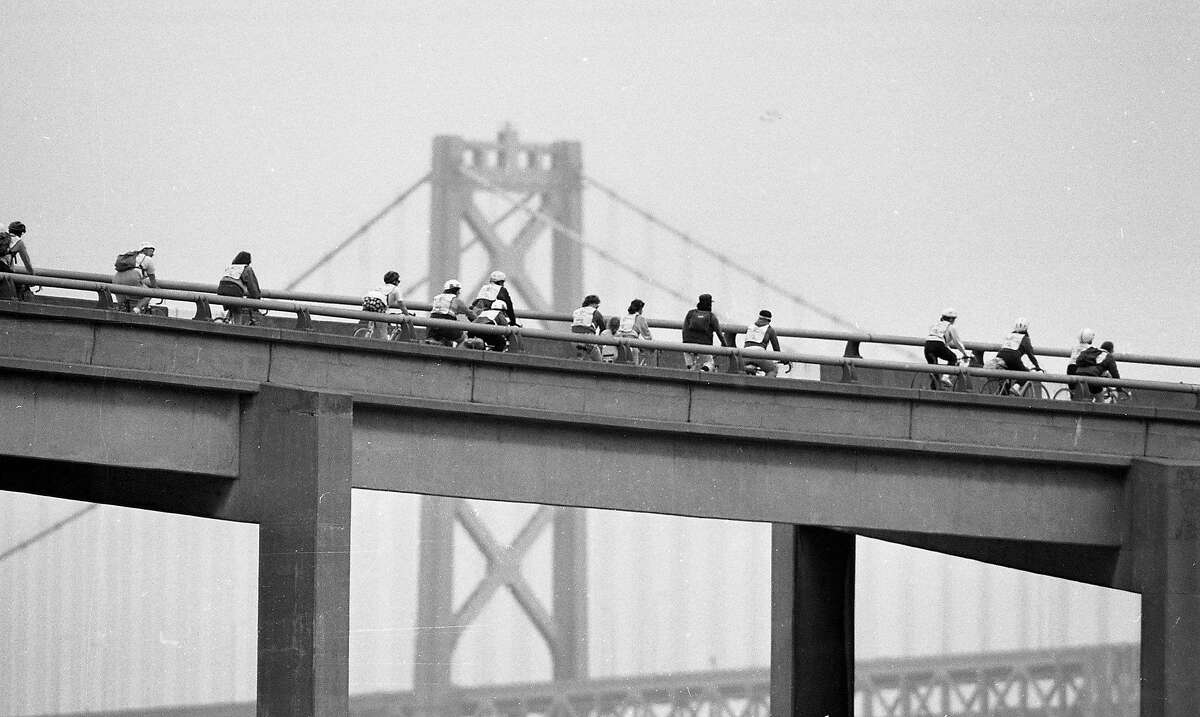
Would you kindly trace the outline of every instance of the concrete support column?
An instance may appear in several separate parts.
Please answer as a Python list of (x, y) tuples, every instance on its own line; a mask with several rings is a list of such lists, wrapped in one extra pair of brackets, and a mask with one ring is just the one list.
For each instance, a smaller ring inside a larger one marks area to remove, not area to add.
[(559, 642), (553, 649), (553, 680), (585, 679), (588, 675), (588, 583), (586, 510), (578, 508), (559, 508), (554, 519), (553, 554), (553, 615)]
[(1200, 708), (1200, 465), (1137, 460), (1130, 471), (1129, 490), (1131, 544), (1136, 554), (1134, 569), (1142, 595), (1141, 664), (1141, 695), (1140, 714), (1144, 717), (1182, 717), (1195, 715)]
[(827, 529), (774, 524), (772, 539), (771, 714), (803, 717), (852, 717), (854, 692), (854, 596), (855, 536)]
[(417, 631), (415, 644), (414, 691), (417, 703), (417, 716), (435, 717), (449, 712), (448, 696), (451, 689), (452, 659), (457, 634), (454, 628), (453, 594), (455, 505), (459, 499), (425, 495), (421, 500), (417, 620)]
[(345, 717), (349, 714), (348, 663), (352, 404), (349, 397), (263, 385), (244, 410), (241, 437), (241, 472), (225, 506), (225, 517), (259, 523), (259, 580), (257, 713), (261, 716), (292, 716)]

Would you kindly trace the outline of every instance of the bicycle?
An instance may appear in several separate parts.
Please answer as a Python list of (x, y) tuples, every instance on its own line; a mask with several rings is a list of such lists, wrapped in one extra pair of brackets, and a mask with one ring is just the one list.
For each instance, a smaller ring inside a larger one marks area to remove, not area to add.
[(242, 325), (253, 326), (259, 323), (259, 321), (267, 316), (267, 310), (246, 309), (246, 319), (244, 323), (237, 321), (234, 317), (241, 310), (237, 307), (230, 307), (222, 314), (211, 319), (213, 323), (221, 323), (233, 325)]
[(392, 341), (398, 340), (403, 332), (404, 324), (400, 323), (379, 322), (366, 320), (361, 322), (352, 335), (357, 338), (376, 338), (376, 324), (383, 324), (387, 327), (386, 332), (385, 340)]
[[(909, 387), (920, 390), (948, 390), (956, 392), (968, 392), (972, 390), (971, 378), (964, 373), (948, 374), (942, 374), (935, 372), (927, 373), (915, 373)], [(959, 366), (969, 366), (969, 357), (962, 357), (958, 362)]]
[(1100, 403), (1118, 403), (1129, 401), (1132, 397), (1132, 391), (1120, 387), (1104, 386), (1100, 392), (1093, 394), (1087, 391), (1086, 385), (1081, 383), (1074, 386), (1066, 386), (1057, 390), (1054, 395), (1054, 400), (1074, 401)]
[(989, 378), (980, 389), (980, 394), (991, 395), (1014, 396), (1024, 398), (1050, 400), (1051, 396), (1044, 384), (1032, 377), (1024, 380), (1005, 378)]

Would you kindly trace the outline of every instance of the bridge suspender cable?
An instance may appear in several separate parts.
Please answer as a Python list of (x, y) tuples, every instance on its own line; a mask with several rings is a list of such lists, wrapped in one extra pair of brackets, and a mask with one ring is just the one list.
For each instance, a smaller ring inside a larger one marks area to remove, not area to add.
[(418, 188), (431, 178), (431, 174), (426, 174), (422, 178), (398, 195), (395, 199), (336, 246), (325, 254), (286, 286), (284, 290), (292, 290), (314, 273), (327, 262), (345, 249), (362, 236), (375, 224), (391, 211), (402, 203)]
[(570, 239), (646, 283), (668, 294), (674, 298), (686, 302), (691, 301), (688, 297), (649, 276), (636, 267), (623, 261), (614, 255), (587, 242), (579, 232), (571, 228), (544, 212), (529, 207), (512, 199), (501, 189), (481, 175), (468, 167), (460, 167), (460, 171), (488, 191), (522, 211), (545, 222)]
[(41, 530), (35, 534), (0, 553), (0, 562), (28, 548), (44, 539), (98, 507), (98, 504), (89, 504), (55, 523)]
[(762, 286), (769, 288), (795, 303), (840, 326), (857, 330), (856, 324), (815, 304), (801, 296), (790, 291), (776, 284), (766, 277), (741, 265), (728, 256), (710, 248), (684, 232), (670, 225), (622, 196), (612, 189), (589, 177), (583, 177), (584, 181), (607, 195), (613, 200), (637, 213), (650, 222), (673, 234), (687, 244), (694, 247), (725, 265), (747, 276)]

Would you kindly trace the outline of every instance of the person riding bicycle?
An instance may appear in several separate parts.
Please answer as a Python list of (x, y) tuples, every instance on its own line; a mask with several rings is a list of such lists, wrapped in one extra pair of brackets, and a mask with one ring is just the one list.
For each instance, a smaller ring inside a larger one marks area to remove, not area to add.
[[(712, 311), (713, 303), (713, 296), (706, 293), (699, 295), (696, 307), (685, 314), (682, 330), (682, 342), (692, 344), (699, 344), (712, 346), (714, 334), (722, 347), (727, 346), (726, 336), (721, 330), (719, 320)], [(714, 354), (683, 352), (684, 366), (689, 370), (711, 371), (715, 370)]]
[[(144, 244), (139, 250), (122, 255), (119, 259), (133, 254), (133, 266), (129, 268), (122, 268), (125, 264), (118, 264), (111, 283), (128, 286), (139, 286), (147, 288), (157, 288), (157, 283), (155, 265), (153, 259), (157, 248), (152, 244)], [(118, 310), (130, 313), (142, 313), (147, 311), (153, 297), (116, 294), (115, 297), (118, 301)]]
[[(376, 313), (388, 313), (388, 309), (399, 309), (399, 313), (409, 314), (399, 287), (400, 278), (398, 272), (393, 270), (385, 273), (382, 286), (369, 290), (364, 296), (362, 303), (362, 311)], [(373, 322), (368, 322), (371, 326), (370, 337), (385, 339), (389, 336), (391, 326), (385, 322)]]
[[(489, 308), (481, 310), (473, 322), (477, 324), (500, 326), (510, 326), (509, 318), (506, 312), (508, 307), (504, 301), (497, 299), (492, 302)], [(491, 351), (502, 352), (507, 348), (507, 336), (502, 334), (487, 334), (468, 331), (469, 336), (482, 340)]]
[[(477, 315), (460, 297), (461, 283), (456, 279), (449, 279), (444, 284), (442, 292), (434, 297), (431, 303), (429, 318), (454, 321), (461, 315), (466, 316), (468, 321), (474, 321)], [(438, 343), (448, 346), (456, 346), (463, 338), (463, 331), (455, 328), (442, 328), (431, 326), (427, 330), (427, 341)]]
[[(924, 347), (924, 355), (928, 364), (939, 365), (939, 359), (946, 361), (947, 365), (956, 365), (959, 359), (950, 348), (956, 345), (964, 361), (968, 358), (967, 350), (960, 338), (954, 325), (957, 317), (956, 310), (947, 307), (942, 313), (938, 322), (931, 326)], [(953, 380), (949, 375), (941, 374), (940, 381), (948, 387), (953, 387)]]
[[(616, 337), (631, 338), (645, 340), (652, 340), (652, 334), (643, 313), (645, 304), (643, 300), (635, 298), (631, 302), (627, 310), (627, 314), (620, 318), (618, 327), (615, 333)], [(632, 346), (628, 348), (630, 362), (636, 365), (641, 365), (640, 349)]]
[[(1075, 358), (1075, 375), (1120, 379), (1120, 373), (1113, 355), (1114, 344), (1110, 341), (1104, 341), (1099, 348), (1089, 346), (1080, 352)], [(1105, 388), (1100, 385), (1088, 383), (1087, 386), (1093, 400), (1097, 400), (1098, 396)], [(1118, 388), (1118, 392), (1124, 392), (1124, 389)]]
[[(572, 311), (572, 323), (570, 328), (572, 333), (587, 334), (598, 334), (606, 329), (606, 325), (603, 315), (598, 311), (601, 301), (597, 295), (589, 294), (583, 300), (580, 307)], [(575, 359), (584, 359), (598, 362), (602, 360), (602, 353), (599, 344), (583, 343), (575, 343), (576, 353)]]
[(511, 297), (505, 285), (506, 279), (504, 272), (498, 270), (492, 272), (489, 277), (489, 282), (481, 287), (471, 305), (472, 309), (478, 312), (490, 310), (493, 306), (494, 302), (498, 300), (504, 302), (506, 307), (505, 311), (508, 321), (508, 325), (518, 325)]
[[(748, 326), (743, 346), (743, 356), (744, 364), (748, 369), (752, 367), (762, 371), (766, 377), (776, 377), (778, 373), (778, 365), (776, 361), (755, 355), (764, 352), (769, 348), (777, 353), (781, 350), (777, 335), (771, 324), (773, 316), (771, 310), (763, 309), (759, 313), (753, 325)], [(791, 362), (783, 362), (790, 366)]]
[[(1021, 316), (1014, 323), (1013, 329), (1002, 343), (1002, 347), (997, 354), (997, 359), (1003, 364), (1002, 368), (1012, 371), (1028, 372), (1029, 370), (1022, 361), (1022, 357), (1028, 357), (1035, 370), (1042, 371), (1039, 363), (1033, 351), (1031, 341), (1028, 334), (1029, 320)], [(1019, 390), (1019, 386), (1014, 385), (1014, 390)]]
[[(217, 292), (219, 295), (255, 299), (261, 299), (262, 293), (254, 270), (250, 267), (251, 259), (251, 253), (244, 251), (240, 251), (233, 260), (230, 266), (225, 269), (219, 281)], [(255, 323), (252, 313), (253, 309), (233, 306), (226, 306), (231, 323), (242, 325)]]
[(26, 227), (20, 220), (9, 223), (7, 232), (0, 231), (0, 299), (16, 299), (22, 301), (28, 301), (32, 299), (32, 291), (28, 284), (19, 284), (2, 276), (3, 273), (14, 273), (16, 260), (20, 258), (28, 274), (36, 274), (29, 255), (28, 250), (22, 237), (26, 232)]

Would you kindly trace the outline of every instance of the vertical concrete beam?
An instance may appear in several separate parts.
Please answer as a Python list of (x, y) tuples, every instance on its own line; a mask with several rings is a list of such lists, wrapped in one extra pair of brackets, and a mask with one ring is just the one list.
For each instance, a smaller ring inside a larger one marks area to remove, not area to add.
[(772, 535), (771, 714), (803, 717), (853, 717), (854, 681), (854, 594), (855, 536), (827, 529), (775, 523)]
[(1155, 461), (1136, 461), (1131, 469), (1128, 483), (1130, 516), (1128, 545), (1133, 549), (1135, 580), (1142, 593), (1141, 667), (1141, 717), (1182, 717), (1200, 714), (1200, 465)]
[(459, 499), (424, 495), (421, 501), (417, 620), (417, 631), (415, 644), (414, 687), (418, 715), (444, 715), (451, 688), (452, 660), (456, 637), (453, 598), (455, 506)]
[(578, 239), (583, 227), (582, 210), (582, 160), (581, 143), (572, 141), (559, 141), (552, 144), (554, 184), (550, 191), (554, 196), (551, 204), (556, 208), (555, 217), (560, 223), (573, 232), (574, 237), (556, 227), (552, 234), (552, 264), (554, 271), (551, 302), (554, 307), (575, 307), (586, 292), (583, 283), (583, 248)]
[(587, 547), (586, 510), (577, 508), (559, 508), (554, 518), (553, 551), (553, 616), (558, 635), (553, 657), (553, 676), (554, 680), (585, 679), (588, 674), (588, 641), (587, 637), (588, 614)]
[(241, 435), (241, 472), (224, 507), (222, 517), (259, 523), (258, 649), (257, 714), (263, 717), (290, 716), (346, 717), (349, 713), (348, 681), (352, 403), (350, 397), (264, 385), (244, 408)]
[(462, 246), (461, 229), (466, 203), (471, 195), (460, 169), (467, 143), (459, 136), (436, 136), (433, 141), (432, 165), (430, 181), (431, 195), (429, 244), (430, 254), (428, 287), (431, 295), (436, 294), (445, 280), (460, 276)]

